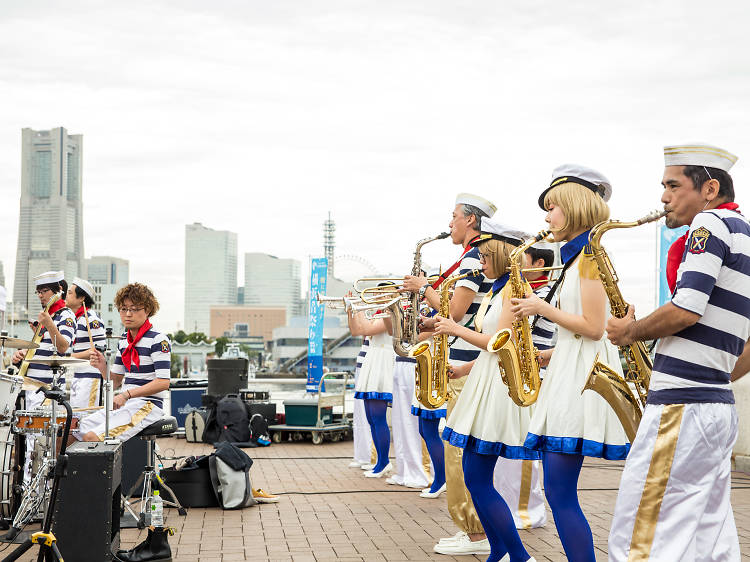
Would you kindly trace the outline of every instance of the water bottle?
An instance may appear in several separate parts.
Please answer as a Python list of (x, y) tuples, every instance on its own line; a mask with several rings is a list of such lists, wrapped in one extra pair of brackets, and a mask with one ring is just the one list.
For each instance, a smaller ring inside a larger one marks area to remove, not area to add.
[(155, 527), (163, 527), (163, 502), (158, 490), (154, 490), (151, 505), (151, 525)]

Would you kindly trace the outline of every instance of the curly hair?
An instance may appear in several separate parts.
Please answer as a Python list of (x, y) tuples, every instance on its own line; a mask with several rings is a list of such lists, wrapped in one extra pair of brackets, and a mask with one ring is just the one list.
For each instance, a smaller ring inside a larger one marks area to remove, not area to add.
[(137, 306), (143, 306), (147, 312), (147, 316), (151, 317), (157, 313), (159, 309), (159, 303), (149, 287), (140, 283), (131, 283), (118, 290), (115, 299), (115, 304), (118, 309), (122, 307), (125, 300), (127, 299)]

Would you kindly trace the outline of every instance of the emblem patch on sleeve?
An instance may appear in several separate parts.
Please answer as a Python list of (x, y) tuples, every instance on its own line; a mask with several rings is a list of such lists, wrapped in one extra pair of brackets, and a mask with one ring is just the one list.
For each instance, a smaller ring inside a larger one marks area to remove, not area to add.
[(75, 327), (75, 324), (72, 319), (66, 317), (65, 324), (66, 325), (70, 327)]
[(700, 254), (705, 252), (707, 243), (711, 235), (710, 231), (704, 227), (700, 227), (693, 232), (690, 239), (689, 252), (695, 254)]
[(161, 344), (161, 351), (164, 353), (169, 353), (170, 351), (170, 346), (168, 341), (167, 340), (163, 340)]

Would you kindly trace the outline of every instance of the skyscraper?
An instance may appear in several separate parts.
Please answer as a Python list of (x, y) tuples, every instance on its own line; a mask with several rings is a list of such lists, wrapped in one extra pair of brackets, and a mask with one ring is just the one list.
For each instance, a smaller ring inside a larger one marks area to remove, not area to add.
[(64, 127), (48, 130), (34, 130), (27, 128), (22, 129), (22, 160), (20, 214), (13, 297), (15, 302), (29, 305), (31, 314), (40, 309), (38, 299), (34, 298), (33, 277), (38, 274), (50, 270), (65, 270), (66, 280), (84, 273), (84, 256), (82, 202), (82, 135), (68, 135)]
[(205, 227), (199, 223), (186, 225), (185, 250), (185, 292), (184, 331), (189, 333), (195, 331), (209, 334), (210, 324), (210, 305), (235, 305), (237, 297), (237, 234), (227, 231), (220, 231)]
[(262, 306), (267, 307), (282, 306), (286, 307), (288, 316), (300, 314), (300, 261), (292, 259), (281, 259), (275, 256), (262, 253), (245, 253), (245, 281), (244, 304), (248, 306)]
[(129, 261), (124, 259), (110, 256), (93, 256), (86, 260), (86, 279), (91, 282), (95, 292), (94, 303), (94, 308), (99, 314), (106, 327), (112, 327), (116, 335), (124, 332), (124, 327), (114, 303), (114, 299), (118, 290), (129, 283)]

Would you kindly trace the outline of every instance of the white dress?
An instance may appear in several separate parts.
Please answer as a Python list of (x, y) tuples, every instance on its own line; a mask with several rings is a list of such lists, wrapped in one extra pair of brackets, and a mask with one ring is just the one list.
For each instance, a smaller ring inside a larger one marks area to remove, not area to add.
[[(453, 446), (471, 450), (480, 454), (497, 455), (510, 459), (540, 459), (540, 452), (527, 449), (523, 446), (528, 429), (531, 414), (527, 408), (521, 408), (514, 403), (508, 393), (508, 387), (503, 383), (498, 362), (498, 355), (484, 350), (479, 355), (470, 372), (454, 407), (446, 422), (442, 437)], [(502, 308), (504, 289), (493, 300), (483, 322), (482, 333), (492, 334), (496, 331)]]
[(392, 401), (393, 397), (393, 377), (395, 362), (395, 354), (392, 343), (392, 338), (386, 331), (371, 337), (369, 348), (360, 369), (359, 377), (355, 386), (355, 399), (383, 400)]
[[(622, 427), (614, 411), (600, 395), (592, 390), (583, 391), (586, 380), (598, 352), (600, 361), (605, 362), (622, 376), (622, 371), (618, 349), (607, 339), (606, 334), (598, 341), (591, 340), (558, 325), (558, 339), (547, 370), (532, 417), (525, 445), (536, 450), (561, 453), (577, 454), (614, 460), (625, 459), (630, 447)], [(580, 283), (579, 257), (577, 262), (570, 266), (560, 290), (558, 305), (563, 311), (578, 315), (582, 314)], [(607, 317), (611, 316), (607, 302)]]

